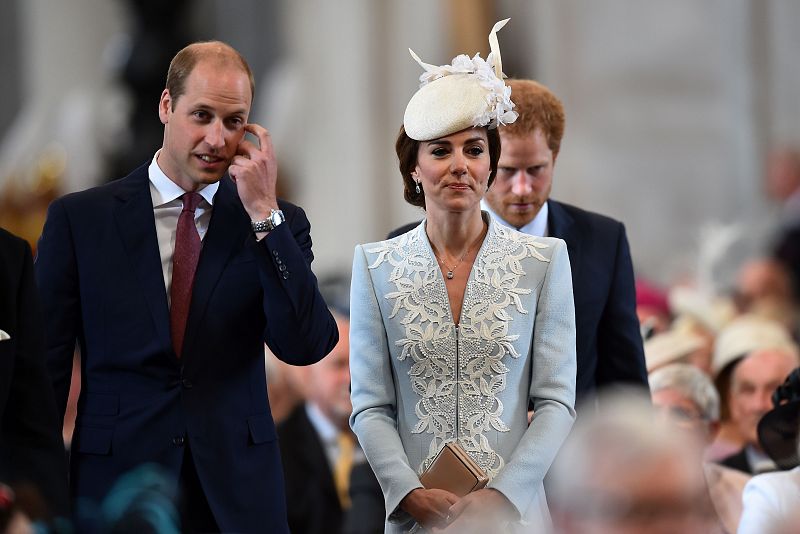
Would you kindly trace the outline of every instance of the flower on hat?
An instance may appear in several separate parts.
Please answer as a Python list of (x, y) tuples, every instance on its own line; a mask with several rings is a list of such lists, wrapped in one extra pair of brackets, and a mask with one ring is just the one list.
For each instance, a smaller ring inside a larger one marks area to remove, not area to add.
[[(407, 133), (413, 137), (421, 137), (447, 135), (469, 126), (494, 128), (514, 122), (519, 115), (512, 110), (515, 106), (511, 99), (511, 88), (503, 82), (502, 63), (496, 33), (511, 19), (505, 19), (495, 24), (489, 36), (491, 52), (485, 61), (478, 52), (471, 58), (465, 54), (457, 55), (449, 65), (434, 65), (423, 62), (410, 48), (409, 53), (425, 71), (420, 76), (420, 89), (409, 103), (404, 120)], [(481, 102), (452, 102), (453, 94), (465, 99), (474, 98), (475, 93), (467, 91), (462, 93), (452, 88), (457, 85), (465, 86), (477, 84), (482, 90)], [(433, 83), (452, 76), (453, 83), (438, 84)], [(452, 112), (443, 112), (448, 106), (452, 106)], [(429, 116), (436, 113), (435, 120)]]

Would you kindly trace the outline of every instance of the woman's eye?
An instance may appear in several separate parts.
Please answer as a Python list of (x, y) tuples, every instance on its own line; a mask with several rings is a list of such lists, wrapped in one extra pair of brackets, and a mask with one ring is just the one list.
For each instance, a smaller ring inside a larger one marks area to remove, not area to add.
[(433, 155), (438, 157), (445, 156), (447, 153), (446, 149), (442, 148), (435, 148), (432, 152)]
[(472, 156), (479, 156), (483, 154), (484, 150), (482, 147), (476, 146), (468, 149), (468, 153)]

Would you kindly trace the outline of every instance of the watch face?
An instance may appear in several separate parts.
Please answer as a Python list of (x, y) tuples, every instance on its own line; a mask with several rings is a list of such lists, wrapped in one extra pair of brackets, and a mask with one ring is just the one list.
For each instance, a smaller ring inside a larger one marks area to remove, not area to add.
[(282, 223), (284, 219), (283, 213), (279, 210), (275, 210), (271, 212), (269, 219), (273, 227), (274, 227)]

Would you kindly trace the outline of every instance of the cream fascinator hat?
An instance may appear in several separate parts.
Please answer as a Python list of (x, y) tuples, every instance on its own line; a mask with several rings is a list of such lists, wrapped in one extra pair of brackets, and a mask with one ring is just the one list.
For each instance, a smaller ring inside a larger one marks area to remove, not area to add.
[(504, 85), (500, 51), (496, 33), (511, 19), (505, 19), (495, 24), (489, 35), (490, 53), (485, 61), (477, 54), (472, 58), (462, 54), (455, 57), (450, 65), (437, 66), (425, 63), (410, 49), (411, 56), (426, 70), (420, 77), (420, 88), (409, 101), (404, 116), (404, 127), (407, 135), (416, 142), (440, 138), (468, 128), (486, 126), (490, 129), (514, 122), (518, 115), (511, 100), (511, 87)]

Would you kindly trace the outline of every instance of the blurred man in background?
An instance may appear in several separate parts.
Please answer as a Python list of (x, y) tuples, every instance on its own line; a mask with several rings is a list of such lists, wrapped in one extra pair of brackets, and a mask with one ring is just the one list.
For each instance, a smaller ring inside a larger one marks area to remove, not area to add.
[(347, 421), (353, 408), (350, 399), (349, 341), (349, 320), (341, 315), (334, 313), (340, 335), (339, 342), (325, 359), (306, 368), (298, 369), (302, 374), (306, 402), (296, 407), (278, 427), (286, 489), (289, 527), (293, 534), (336, 534), (342, 532), (346, 514), (350, 507), (349, 483), (352, 467), (366, 460)]
[(757, 426), (761, 418), (773, 408), (772, 395), (794, 368), (800, 365), (797, 346), (764, 348), (752, 351), (739, 361), (732, 370), (728, 398), (731, 419), (744, 439), (744, 447), (736, 453), (719, 461), (722, 465), (752, 474), (776, 470), (776, 465), (763, 451), (758, 441)]

